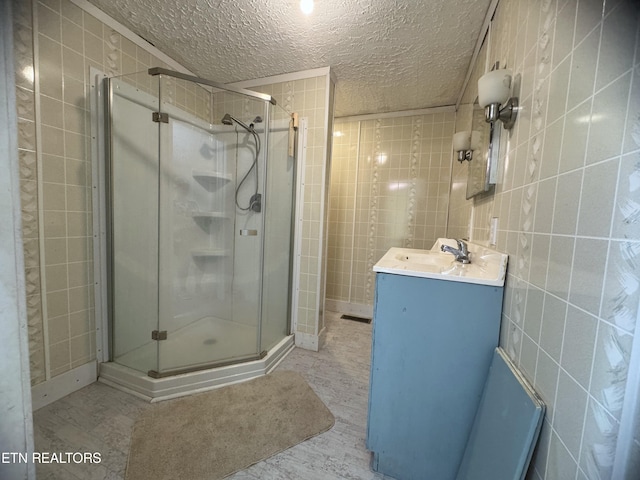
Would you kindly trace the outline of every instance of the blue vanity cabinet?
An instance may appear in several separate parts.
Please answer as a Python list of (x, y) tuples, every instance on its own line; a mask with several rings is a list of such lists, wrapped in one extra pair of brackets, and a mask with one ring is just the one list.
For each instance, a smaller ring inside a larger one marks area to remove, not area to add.
[(384, 273), (377, 273), (374, 314), (367, 435), (366, 446), (372, 453), (372, 469), (400, 480), (454, 480), (471, 430), (495, 347), (498, 346), (503, 294), (502, 287)]

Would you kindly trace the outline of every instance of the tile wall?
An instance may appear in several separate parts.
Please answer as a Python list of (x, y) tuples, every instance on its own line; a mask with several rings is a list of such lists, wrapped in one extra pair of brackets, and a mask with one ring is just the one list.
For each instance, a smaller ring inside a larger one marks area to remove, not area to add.
[(375, 279), (372, 267), (390, 247), (430, 248), (437, 238), (445, 235), (446, 228), (451, 168), (451, 144), (456, 113), (450, 112), (359, 121), (335, 121), (331, 179), (327, 293), (327, 299), (372, 307), (373, 303)]
[[(640, 477), (640, 447), (636, 416), (623, 409), (630, 365), (640, 297), (640, 105), (639, 4), (633, 1), (563, 0), (501, 0), (491, 25), (489, 40), (476, 65), (475, 78), (496, 61), (521, 75), (519, 118), (511, 134), (502, 136), (498, 185), (494, 194), (468, 201), (457, 191), (465, 181), (466, 170), (457, 167), (453, 174), (449, 235), (487, 242), (490, 218), (497, 217), (499, 222), (497, 248), (510, 254), (501, 337), (501, 343), (547, 403), (547, 415), (529, 479), (610, 479), (615, 471), (619, 433), (628, 426), (625, 422), (636, 422), (635, 441), (630, 443), (632, 463), (627, 479)], [(469, 103), (475, 96), (476, 82), (472, 79), (458, 114), (457, 131), (468, 129), (470, 113)]]
[(23, 241), (25, 258), (26, 290), (31, 378), (32, 385), (44, 381), (46, 375), (45, 360), (45, 341), (42, 317), (42, 307), (40, 265), (40, 251), (38, 217), (38, 196), (35, 121), (35, 112), (33, 70), (33, 28), (30, 2), (22, 2), (15, 0), (13, 4), (13, 13), (16, 83), (16, 95), (18, 119), (20, 176)]
[(272, 84), (254, 88), (255, 90), (267, 93), (280, 100), (280, 105), (289, 113), (297, 112), (300, 118), (307, 117), (308, 123), (307, 144), (305, 162), (303, 210), (302, 241), (296, 331), (311, 335), (317, 335), (324, 329), (323, 306), (324, 302), (323, 287), (324, 252), (326, 233), (325, 209), (323, 205), (327, 202), (325, 189), (328, 181), (331, 154), (328, 136), (332, 129), (332, 102), (333, 82), (328, 75), (287, 82)]
[[(93, 301), (90, 124), (88, 97), (91, 85), (90, 66), (112, 75), (146, 71), (150, 66), (168, 66), (163, 62), (67, 0), (46, 0), (35, 2), (13, 0), (16, 79), (19, 125), (19, 143), (29, 336), (31, 379), (34, 385), (96, 359), (95, 320)], [(138, 77), (139, 88), (150, 89), (151, 78), (145, 74)], [(185, 93), (184, 97), (176, 96), (176, 103), (186, 103), (189, 96)]]

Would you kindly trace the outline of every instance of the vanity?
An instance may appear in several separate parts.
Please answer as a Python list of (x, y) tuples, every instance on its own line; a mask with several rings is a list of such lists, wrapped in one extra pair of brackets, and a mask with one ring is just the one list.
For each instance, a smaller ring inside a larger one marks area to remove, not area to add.
[(504, 285), (508, 256), (480, 245), (468, 244), (469, 264), (456, 261), (453, 254), (441, 252), (442, 245), (457, 248), (456, 240), (439, 239), (431, 250), (393, 248), (375, 265), (376, 281), (367, 433), (366, 446), (372, 453), (372, 469), (400, 480), (455, 480), (480, 400), (494, 350), (498, 345)]

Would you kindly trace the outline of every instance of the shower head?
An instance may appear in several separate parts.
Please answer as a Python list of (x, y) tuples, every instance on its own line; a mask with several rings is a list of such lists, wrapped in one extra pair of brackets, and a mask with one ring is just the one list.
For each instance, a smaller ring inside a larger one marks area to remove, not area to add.
[(221, 120), (222, 124), (227, 125), (232, 125), (232, 118), (230, 114), (226, 113)]
[(250, 132), (254, 131), (252, 127), (248, 126), (243, 122), (237, 119), (228, 113), (226, 113), (221, 120), (222, 124), (227, 125), (232, 125), (234, 121), (235, 122), (249, 132)]

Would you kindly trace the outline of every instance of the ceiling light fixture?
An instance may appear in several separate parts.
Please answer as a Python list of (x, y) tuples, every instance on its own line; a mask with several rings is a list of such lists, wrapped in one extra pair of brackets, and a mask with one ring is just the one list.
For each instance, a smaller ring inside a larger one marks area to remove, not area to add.
[(313, 11), (314, 7), (314, 1), (312, 0), (301, 0), (300, 3), (300, 8), (302, 12), (306, 15), (310, 15)]
[(483, 75), (478, 81), (478, 102), (481, 107), (485, 109), (485, 121), (492, 124), (498, 120), (502, 121), (505, 129), (510, 130), (513, 126), (517, 117), (518, 105), (518, 97), (510, 97), (512, 81), (512, 73), (510, 69), (496, 69)]

